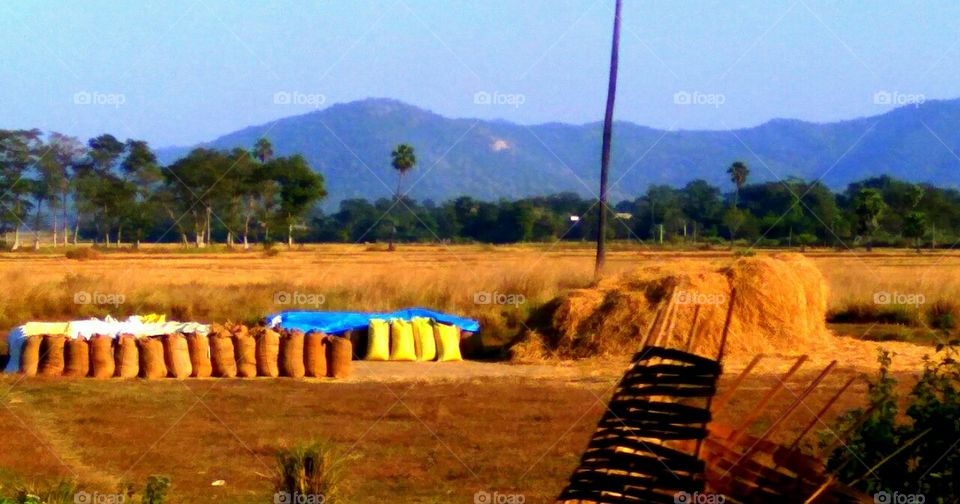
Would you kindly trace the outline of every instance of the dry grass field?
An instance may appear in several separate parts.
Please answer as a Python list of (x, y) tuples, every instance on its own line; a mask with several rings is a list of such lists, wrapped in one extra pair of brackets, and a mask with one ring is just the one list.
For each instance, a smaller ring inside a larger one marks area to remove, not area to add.
[[(624, 365), (627, 361), (548, 362), (534, 367), (500, 362), (435, 364), (357, 363), (357, 377), (341, 382), (278, 379), (165, 381), (159, 382), (0, 378), (0, 427), (5, 435), (0, 457), (0, 491), (22, 485), (38, 487), (64, 479), (78, 482), (81, 487), (109, 491), (126, 482), (141, 484), (149, 474), (166, 474), (173, 479), (171, 502), (270, 502), (275, 449), (311, 439), (329, 439), (345, 452), (343, 490), (347, 502), (472, 502), (474, 491), (522, 493), (528, 503), (547, 501), (556, 495), (573, 469)], [(0, 255), (0, 278), (8, 292), (0, 300), (0, 330), (31, 320), (59, 320), (96, 315), (161, 312), (178, 319), (254, 321), (266, 314), (296, 307), (277, 303), (277, 292), (322, 296), (325, 303), (304, 308), (373, 310), (423, 306), (480, 318), (486, 344), (497, 345), (517, 333), (530, 311), (566, 289), (588, 286), (594, 263), (590, 246), (402, 246), (394, 253), (363, 245), (310, 246), (270, 256), (262, 252), (202, 253), (148, 248), (140, 252), (106, 253), (89, 260), (68, 259), (56, 251)], [(854, 306), (873, 306), (877, 292), (893, 296), (922, 294), (924, 303), (899, 307), (915, 318), (911, 332), (927, 332), (929, 307), (937, 304), (952, 305), (960, 292), (960, 254), (878, 251), (871, 254), (816, 251), (809, 253), (828, 279), (830, 312), (842, 314)], [(664, 252), (616, 246), (609, 259), (609, 273), (660, 262), (681, 269), (694, 261), (722, 265), (735, 259), (729, 251)], [(760, 393), (776, 383), (780, 365), (770, 365), (750, 378), (719, 420), (732, 424)], [(851, 374), (870, 370), (872, 355), (851, 364), (846, 362), (815, 392), (811, 411)], [(124, 303), (116, 307), (74, 303), (77, 292), (123, 295)], [(857, 321), (835, 326), (845, 333), (867, 337), (892, 324)], [(478, 293), (521, 295), (524, 302), (518, 305), (478, 304)], [(861, 383), (851, 390), (825, 420), (862, 401), (867, 387)], [(818, 369), (812, 365), (787, 383), (790, 392), (797, 393)], [(759, 426), (794, 397), (786, 392), (778, 396)], [(902, 387), (908, 387), (916, 360), (898, 369)], [(787, 425), (777, 439), (788, 440), (796, 425)]]

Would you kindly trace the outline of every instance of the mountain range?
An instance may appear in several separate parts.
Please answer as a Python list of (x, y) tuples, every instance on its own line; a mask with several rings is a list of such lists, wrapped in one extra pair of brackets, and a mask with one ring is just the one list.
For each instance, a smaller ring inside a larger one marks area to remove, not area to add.
[[(491, 200), (571, 191), (591, 197), (597, 192), (602, 123), (523, 125), (509, 122), (447, 117), (391, 99), (365, 99), (242, 129), (197, 146), (159, 149), (159, 161), (167, 163), (198, 146), (217, 148), (252, 147), (261, 135), (271, 139), (276, 155), (302, 154), (324, 176), (329, 195), (323, 206), (329, 210), (348, 197), (374, 199), (392, 194), (398, 180), (390, 165), (390, 152), (398, 143), (409, 143), (415, 148), (418, 164), (404, 179), (404, 190), (412, 198), (441, 201), (464, 195)], [(725, 169), (735, 160), (745, 161), (752, 169), (748, 182), (773, 181), (794, 177), (820, 181), (837, 190), (856, 180), (883, 174), (910, 181), (957, 188), (960, 177), (960, 98), (904, 106), (879, 115), (838, 122), (818, 124), (796, 120), (775, 119), (758, 126), (725, 131), (665, 131), (620, 121), (615, 123), (610, 181), (610, 200), (634, 199), (653, 183), (680, 186), (699, 177), (726, 190), (733, 188)]]

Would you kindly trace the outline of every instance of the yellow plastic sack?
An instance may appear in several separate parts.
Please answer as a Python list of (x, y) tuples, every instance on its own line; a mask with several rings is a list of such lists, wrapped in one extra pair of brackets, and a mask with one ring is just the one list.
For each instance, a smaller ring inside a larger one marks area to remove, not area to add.
[(431, 361), (436, 360), (437, 355), (436, 341), (431, 319), (423, 317), (414, 317), (412, 321), (415, 336), (419, 344), (420, 352), (418, 356), (420, 361)]
[(454, 361), (463, 361), (460, 350), (460, 332), (458, 327), (435, 322), (434, 326), (439, 354), (439, 361), (443, 362)]
[(23, 336), (29, 336), (52, 335), (67, 335), (68, 323), (52, 322), (28, 322), (23, 325)]
[(416, 355), (413, 328), (412, 322), (396, 319), (391, 321), (390, 340), (390, 360), (399, 361), (417, 361)]
[(166, 315), (162, 314), (151, 313), (140, 316), (140, 321), (145, 324), (159, 324), (166, 323)]
[(370, 319), (369, 323), (367, 353), (365, 359), (375, 361), (385, 361), (389, 359), (390, 355), (390, 328), (387, 322), (381, 319)]

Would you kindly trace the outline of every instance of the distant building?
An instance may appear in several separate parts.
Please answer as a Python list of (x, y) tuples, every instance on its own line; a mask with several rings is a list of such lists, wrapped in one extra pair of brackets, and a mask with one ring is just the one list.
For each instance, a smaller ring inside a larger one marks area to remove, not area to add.
[(615, 214), (616, 219), (627, 220), (632, 219), (632, 214), (627, 212), (619, 212)]
[(580, 217), (575, 215), (571, 215), (570, 214), (569, 219), (571, 222), (578, 222), (580, 221)]

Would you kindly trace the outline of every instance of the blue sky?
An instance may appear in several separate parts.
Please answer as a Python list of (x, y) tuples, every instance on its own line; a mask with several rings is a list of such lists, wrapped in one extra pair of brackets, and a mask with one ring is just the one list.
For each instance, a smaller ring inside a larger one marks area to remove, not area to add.
[[(103, 132), (149, 140), (154, 146), (185, 145), (207, 140), (242, 127), (366, 97), (391, 97), (455, 117), (501, 118), (528, 124), (555, 121), (579, 123), (602, 119), (614, 0), (426, 1), (421, 0), (286, 2), (192, 0), (148, 2), (81, 1), (0, 2), (0, 127), (37, 127), (86, 137)], [(625, 1), (617, 118), (659, 128), (718, 129), (752, 126), (780, 116), (822, 122), (880, 113), (913, 96), (928, 100), (960, 97), (960, 2), (762, 1)], [(476, 93), (490, 93), (495, 104), (477, 103)], [(894, 100), (875, 100), (877, 92), (892, 94)], [(687, 93), (694, 105), (685, 105), (677, 93)]]

